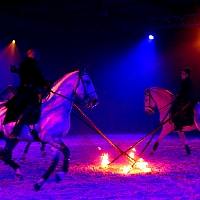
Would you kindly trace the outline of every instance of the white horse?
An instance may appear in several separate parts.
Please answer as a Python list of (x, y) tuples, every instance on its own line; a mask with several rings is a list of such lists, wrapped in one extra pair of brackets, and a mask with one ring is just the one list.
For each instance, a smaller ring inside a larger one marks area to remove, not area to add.
[[(149, 115), (155, 113), (155, 111), (158, 111), (160, 115), (160, 122), (168, 121), (163, 125), (162, 130), (156, 141), (156, 142), (153, 147), (153, 152), (150, 153), (153, 154), (156, 150), (159, 144), (164, 137), (171, 132), (174, 131), (174, 125), (170, 119), (169, 121), (170, 115), (169, 111), (175, 98), (175, 97), (172, 93), (167, 90), (160, 88), (152, 87), (145, 90), (145, 112)], [(191, 131), (197, 129), (196, 125), (196, 121), (195, 119), (195, 124), (191, 126), (187, 126), (183, 127), (182, 131), (177, 131), (186, 149), (187, 154), (190, 154), (190, 149), (186, 138), (184, 132), (189, 131)], [(199, 112), (194, 112), (196, 113), (194, 118), (197, 119), (197, 113)]]
[[(85, 71), (75, 71), (70, 73), (66, 74), (56, 81), (52, 86), (50, 96), (46, 99), (42, 105), (41, 112), (41, 117), (39, 121), (35, 126), (38, 133), (38, 137), (42, 143), (44, 142), (50, 145), (56, 149), (61, 151), (64, 155), (64, 159), (63, 163), (62, 172), (56, 174), (57, 181), (61, 180), (68, 171), (70, 151), (69, 150), (62, 140), (62, 138), (66, 135), (70, 128), (70, 115), (71, 111), (74, 101), (75, 95), (82, 99), (87, 107), (93, 108), (98, 102), (98, 98), (91, 80), (88, 75)], [(0, 157), (4, 162), (12, 167), (15, 171), (17, 176), (21, 174), (20, 166), (12, 160), (12, 152), (14, 148), (15, 148), (19, 141), (25, 141), (32, 142), (36, 141), (31, 134), (29, 127), (24, 125), (22, 129), (21, 134), (18, 139), (10, 139), (9, 136), (15, 124), (14, 122), (5, 125), (2, 125), (5, 115), (6, 109), (3, 105), (0, 109), (0, 126), (1, 136), (6, 142), (5, 148), (0, 151)], [(48, 169), (42, 177), (34, 186), (35, 190), (39, 190), (44, 183), (57, 166), (59, 157), (59, 153), (57, 151), (55, 156), (54, 156), (52, 165)]]

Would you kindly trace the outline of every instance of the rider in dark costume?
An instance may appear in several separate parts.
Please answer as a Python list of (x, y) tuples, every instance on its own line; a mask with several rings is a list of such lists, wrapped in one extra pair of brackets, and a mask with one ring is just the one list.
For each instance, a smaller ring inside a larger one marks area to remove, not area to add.
[(192, 81), (190, 77), (191, 69), (189, 68), (183, 68), (181, 74), (182, 82), (180, 86), (180, 91), (172, 108), (172, 118), (177, 112), (181, 111), (181, 109), (189, 103), (192, 103), (178, 115), (174, 117), (172, 121), (173, 121), (175, 126), (175, 130), (180, 130), (185, 126), (190, 126), (194, 124), (193, 110), (194, 106), (192, 102), (193, 102), (193, 89), (194, 89)]
[(37, 66), (37, 62), (39, 58), (39, 54), (37, 50), (33, 49), (29, 49), (27, 52), (27, 56), (20, 64), (18, 73), (20, 77), (20, 86), (18, 91), (16, 95), (10, 100), (6, 104), (7, 110), (6, 115), (4, 120), (4, 124), (11, 122), (16, 122), (16, 123), (11, 134), (12, 139), (19, 136), (22, 128), (25, 124), (29, 125), (34, 124), (39, 120), (40, 114), (41, 101), (41, 97), (47, 87), (47, 82), (43, 76), (41, 70)]

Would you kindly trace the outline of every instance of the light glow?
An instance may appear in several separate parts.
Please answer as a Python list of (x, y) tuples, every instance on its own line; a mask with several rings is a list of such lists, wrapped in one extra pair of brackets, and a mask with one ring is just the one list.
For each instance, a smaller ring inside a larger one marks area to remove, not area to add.
[(106, 168), (110, 162), (109, 162), (108, 158), (108, 154), (107, 153), (103, 153), (101, 157), (102, 162), (101, 160), (101, 166)]
[[(137, 160), (134, 164), (126, 165), (125, 165), (122, 167), (120, 169), (118, 173), (126, 174), (141, 173), (145, 173), (152, 172), (151, 168), (148, 167), (148, 162), (145, 162), (144, 159), (141, 158), (137, 159), (135, 158), (135, 154), (136, 150), (134, 147), (129, 154), (129, 156), (135, 160)], [(108, 168), (108, 166), (110, 162), (108, 158), (108, 153), (103, 153), (101, 157), (101, 166), (104, 168)]]
[(153, 35), (149, 35), (149, 39), (152, 40), (154, 39), (154, 36)]

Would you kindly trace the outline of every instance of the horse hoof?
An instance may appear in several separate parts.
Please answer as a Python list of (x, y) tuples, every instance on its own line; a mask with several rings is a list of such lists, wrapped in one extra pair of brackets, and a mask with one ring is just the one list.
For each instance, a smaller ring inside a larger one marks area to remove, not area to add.
[(189, 154), (190, 156), (191, 152), (190, 149), (187, 143), (185, 146), (185, 148), (188, 156)]
[(20, 176), (21, 174), (21, 169), (19, 168), (17, 168), (15, 172), (16, 174), (16, 176)]
[(61, 179), (59, 175), (57, 174), (55, 175), (56, 181), (57, 183), (61, 181)]
[(20, 181), (24, 180), (22, 175), (15, 174), (15, 179), (19, 181)]
[(41, 187), (37, 182), (34, 186), (34, 189), (37, 191), (39, 191)]
[(156, 151), (158, 147), (159, 143), (157, 142), (156, 142), (153, 147), (153, 150)]
[(40, 189), (44, 183), (44, 179), (42, 178), (34, 185), (34, 189), (37, 191), (40, 190)]
[(62, 181), (64, 177), (66, 173), (67, 172), (58, 172), (55, 177), (56, 177), (56, 181), (57, 183), (61, 181), (61, 179)]

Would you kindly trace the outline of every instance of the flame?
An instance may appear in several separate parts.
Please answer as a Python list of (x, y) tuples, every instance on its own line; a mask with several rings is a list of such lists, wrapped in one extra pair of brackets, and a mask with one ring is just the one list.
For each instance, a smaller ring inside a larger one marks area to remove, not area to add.
[(134, 159), (135, 157), (135, 153), (133, 153), (137, 151), (136, 150), (134, 147), (129, 154), (130, 157)]
[(107, 167), (110, 162), (109, 163), (108, 157), (108, 153), (103, 153), (101, 157), (102, 162), (101, 160), (101, 166), (103, 167)]
[(122, 173), (124, 174), (128, 174), (132, 169), (132, 166), (130, 165), (126, 166), (122, 167), (124, 168), (120, 168), (122, 169)]
[[(141, 172), (150, 172), (152, 171), (151, 168), (148, 167), (148, 162), (145, 162), (144, 159), (140, 158), (132, 165), (124, 166), (121, 168), (120, 167), (121, 172), (119, 173), (127, 174), (132, 172), (133, 170), (138, 169), (140, 173)], [(108, 153), (103, 153), (101, 157), (101, 166), (105, 168), (106, 166), (107, 168), (109, 163), (110, 163), (108, 159)], [(135, 154), (136, 150), (134, 147), (129, 154), (130, 157), (136, 160), (135, 158)]]
[(148, 166), (148, 163), (146, 162), (141, 158), (139, 159), (138, 160), (134, 165), (134, 167), (139, 169), (144, 172), (151, 172), (151, 168), (146, 167)]

